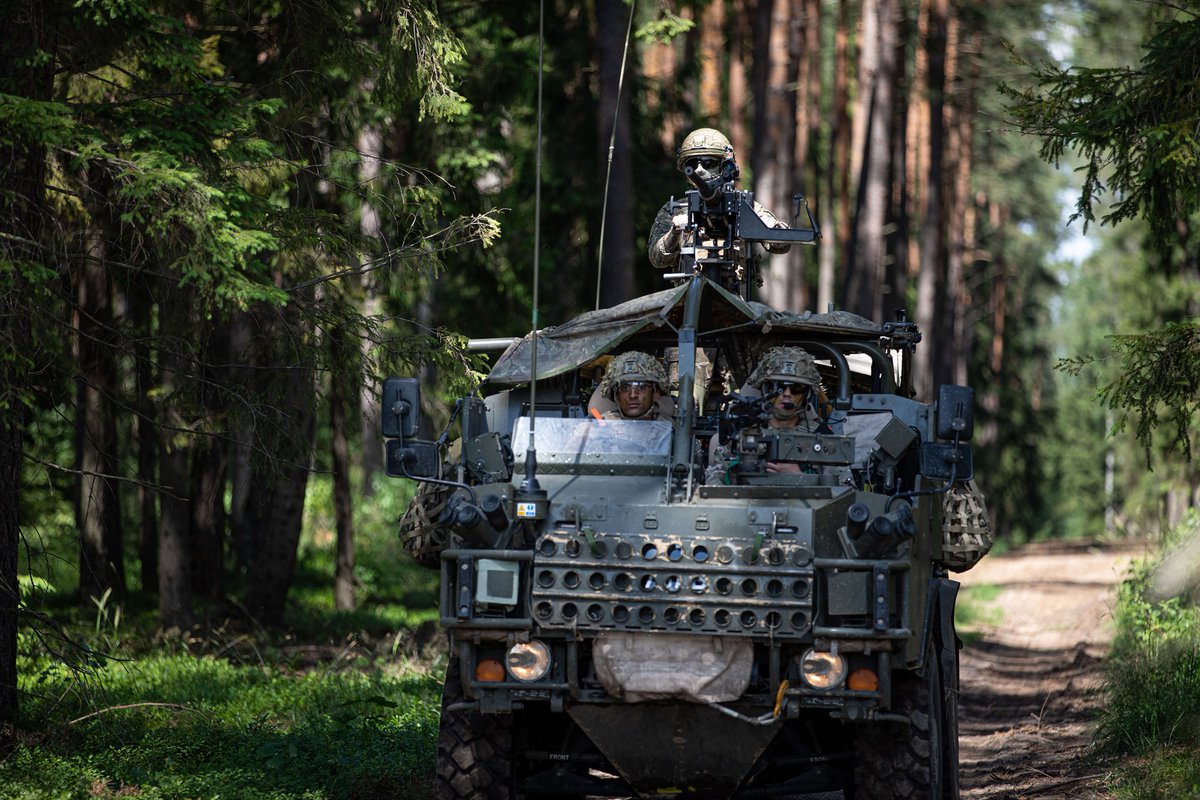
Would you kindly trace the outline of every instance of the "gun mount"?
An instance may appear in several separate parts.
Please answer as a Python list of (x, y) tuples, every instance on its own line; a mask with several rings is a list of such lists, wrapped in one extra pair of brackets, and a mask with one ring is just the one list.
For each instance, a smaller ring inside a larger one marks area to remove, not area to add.
[[(681, 202), (671, 198), (671, 207), (688, 213), (688, 221), (684, 230), (685, 242), (681, 249), (680, 272), (666, 274), (668, 278), (685, 278), (696, 272), (706, 272), (726, 289), (749, 300), (751, 284), (762, 286), (758, 257), (749, 251), (755, 244), (768, 245), (814, 244), (820, 236), (820, 230), (804, 195), (798, 193), (793, 196), (792, 225), (804, 211), (808, 227), (770, 227), (756, 213), (753, 192), (736, 188), (737, 165), (727, 158), (715, 179), (707, 179), (691, 167), (685, 167), (685, 175), (695, 188), (688, 190)], [(746, 266), (745, 275), (738, 268), (743, 262)]]

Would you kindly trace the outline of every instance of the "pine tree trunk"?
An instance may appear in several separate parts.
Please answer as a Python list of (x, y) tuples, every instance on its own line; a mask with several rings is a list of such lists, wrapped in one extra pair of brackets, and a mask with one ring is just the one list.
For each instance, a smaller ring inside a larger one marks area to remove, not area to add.
[[(808, 307), (818, 311), (825, 310), (815, 303), (820, 293), (825, 265), (825, 237), (832, 239), (825, 227), (826, 214), (832, 210), (832, 195), (823, 195), (824, 186), (821, 161), (821, 145), (824, 95), (822, 53), (822, 32), (823, 20), (821, 0), (803, 0), (799, 59), (801, 64), (798, 85), (803, 96), (799, 101), (797, 115), (797, 133), (795, 174), (796, 188), (805, 195), (824, 235), (813, 248), (804, 248), (802, 273), (805, 284), (805, 306), (797, 306), (797, 311)], [(803, 214), (797, 224), (808, 225), (807, 215)], [(810, 266), (815, 258), (817, 264), (816, 271)], [(825, 164), (826, 171), (831, 171), (833, 164)], [(832, 274), (832, 262), (828, 268)]]
[(747, 44), (751, 37), (749, 19), (753, 13), (748, 0), (735, 0), (734, 5), (735, 9), (729, 46), (728, 77), (728, 129), (726, 133), (739, 158), (744, 158), (750, 151), (746, 126), (745, 110), (748, 105), (748, 81), (745, 63)]
[[(659, 132), (659, 141), (664, 152), (673, 154), (679, 142), (682, 123), (679, 93), (677, 86), (678, 74), (675, 44), (654, 41), (645, 44), (643, 54), (643, 88), (647, 113), (652, 117), (658, 113), (662, 120)], [(685, 8), (683, 12), (687, 14), (690, 10)]]
[[(22, 408), (17, 402), (0, 406), (0, 721), (10, 721), (18, 708), (16, 661), (19, 595), (17, 575), (20, 536), (18, 502), (23, 445), (22, 434), (24, 424)], [(0, 331), (0, 336), (6, 339), (20, 335), (23, 316), (14, 294), (0, 296), (0, 318), (4, 327)], [(0, 362), (0, 380), (6, 388), (17, 389), (21, 379), (10, 361)]]
[[(755, 164), (755, 197), (770, 209), (779, 219), (787, 221), (791, 219), (792, 195), (796, 188), (798, 166), (795, 160), (797, 145), (797, 96), (800, 28), (793, 24), (792, 0), (775, 0), (773, 12), (770, 21), (767, 50), (761, 52), (767, 59), (767, 78), (762, 103), (765, 107), (765, 131), (761, 138), (759, 162)], [(804, 309), (808, 304), (802, 248), (795, 244), (788, 253), (769, 255), (762, 294), (768, 304), (778, 309)]]
[(347, 438), (347, 410), (352, 398), (350, 388), (358, 383), (356, 370), (343, 368), (352, 362), (345, 358), (352, 353), (353, 344), (342, 328), (336, 327), (330, 331), (329, 340), (333, 366), (330, 383), (330, 426), (331, 458), (336, 534), (334, 589), (334, 601), (336, 610), (353, 610), (356, 606), (354, 569), (355, 565), (355, 549), (349, 450)]
[(815, 155), (820, 134), (822, 93), (821, 72), (821, 0), (793, 0), (797, 21), (796, 35), (791, 38), (791, 58), (797, 63), (795, 121), (794, 180), (798, 188), (812, 198), (818, 190)]
[(193, 453), (190, 495), (192, 499), (192, 581), (195, 594), (214, 600), (224, 596), (224, 564), (226, 517), (224, 502), (228, 454), (224, 444), (227, 403), (223, 387), (229, 383), (225, 367), (221, 366), (229, 363), (229, 337), (227, 325), (218, 323), (207, 332), (203, 362), (201, 401), (204, 413), (203, 435), (197, 438)]
[[(304, 499), (310, 470), (308, 460), (280, 462), (271, 474), (258, 473), (254, 482), (256, 489), (251, 499), (251, 519), (258, 523), (257, 551), (251, 574), (246, 606), (254, 618), (265, 627), (279, 627), (283, 622), (287, 595), (293, 578), (303, 518)], [(301, 374), (287, 379), (297, 400), (283, 411), (299, 442), (307, 446), (311, 443), (315, 421), (311, 409), (306, 407), (313, 392), (313, 385), (308, 370), (296, 370)]]
[(882, 314), (882, 289), (885, 284), (884, 261), (886, 254), (884, 229), (890, 195), (890, 160), (893, 154), (892, 141), (896, 63), (896, 32), (899, 21), (898, 0), (867, 0), (863, 7), (863, 45), (861, 49), (859, 113), (865, 117), (862, 139), (864, 148), (858, 182), (857, 198), (846, 289), (846, 307), (851, 311), (877, 320)]
[(164, 407), (158, 417), (165, 427), (161, 437), (160, 472), (161, 483), (158, 560), (159, 624), (167, 632), (185, 632), (191, 627), (193, 611), (191, 567), (190, 439), (183, 431), (188, 426), (180, 409), (182, 392), (193, 363), (186, 345), (193, 332), (189, 326), (192, 315), (187, 290), (164, 277), (160, 294), (160, 318), (163, 322), (163, 338), (160, 350), (161, 384)]
[(752, 10), (750, 17), (751, 45), (750, 86), (752, 98), (752, 137), (748, 161), (752, 170), (757, 171), (758, 166), (765, 161), (765, 151), (768, 145), (768, 101), (771, 58), (771, 27), (773, 11), (777, 0), (758, 0), (748, 4)]
[[(945, 263), (943, 199), (944, 105), (946, 66), (946, 34), (948, 19), (948, 0), (928, 0), (924, 12), (927, 18), (924, 46), (926, 69), (926, 99), (928, 126), (927, 172), (922, 176), (920, 258), (917, 281), (917, 304), (915, 318), (922, 330), (932, 332), (936, 330), (939, 297), (945, 289)], [(918, 398), (930, 399), (937, 377), (934, 366), (935, 347), (919, 347), (914, 354), (914, 371)]]
[[(253, 479), (252, 458), (255, 434), (255, 422), (246, 402), (242, 401), (232, 410), (231, 419), (233, 442), (231, 446), (229, 527), (233, 557), (238, 573), (248, 575), (257, 554), (257, 532), (249, 513)], [(258, 389), (253, 367), (257, 360), (255, 339), (253, 335), (254, 319), (249, 312), (233, 311), (229, 321), (230, 349), (234, 366), (230, 371), (230, 378), (238, 393), (247, 400), (256, 396)]]
[(708, 124), (716, 124), (721, 117), (722, 107), (722, 67), (727, 49), (727, 43), (725, 39), (725, 3), (717, 2), (708, 6), (703, 13), (704, 23), (701, 27), (700, 36), (699, 119)]
[(954, 359), (946, 381), (964, 386), (968, 383), (967, 373), (973, 345), (973, 327), (968, 324), (974, 303), (968, 283), (973, 260), (975, 235), (975, 206), (969, 180), (974, 167), (974, 123), (976, 115), (975, 98), (979, 83), (979, 49), (982, 45), (981, 35), (975, 31), (969, 34), (967, 47), (960, 49), (960, 61), (968, 65), (959, 95), (961, 108), (956, 116), (955, 165), (953, 203), (950, 218), (962, 221), (952, 228), (949, 244), (948, 286), (954, 297), (951, 334), (954, 345)]
[(162, 630), (181, 632), (189, 630), (192, 622), (192, 598), (190, 533), (191, 529), (190, 506), (188, 498), (190, 449), (180, 444), (165, 444), (160, 457), (160, 471), (163, 493), (160, 499), (158, 592), (159, 596), (159, 622)]
[[(364, 497), (374, 496), (376, 480), (383, 471), (383, 442), (380, 427), (381, 410), (380, 403), (380, 386), (368, 369), (362, 373), (359, 395), (361, 434), (360, 462), (362, 470), (362, 482), (361, 491)], [(359, 180), (364, 187), (372, 187), (379, 176), (383, 145), (383, 138), (378, 126), (368, 125), (359, 130), (358, 145), (360, 157)], [(365, 272), (362, 277), (363, 298), (361, 312), (364, 318), (370, 321), (377, 320), (382, 314), (382, 302), (378, 295), (373, 272)], [(381, 240), (382, 230), (379, 213), (372, 203), (365, 199), (362, 204), (360, 229), (364, 238), (370, 241)], [(361, 338), (361, 359), (364, 364), (371, 364), (370, 351), (374, 344), (370, 335)]]
[[(30, 369), (24, 358), (36, 359), (36, 343), (31, 342), (28, 305), (30, 293), (19, 263), (26, 261), (43, 264), (47, 257), (41, 249), (44, 221), (52, 217), (46, 205), (45, 151), (38, 144), (11, 135), (0, 143), (0, 163), (5, 171), (4, 188), (0, 200), (0, 259), (19, 266), (6, 275), (4, 291), (0, 291), (0, 345), (18, 358), (0, 357), (0, 721), (14, 720), (18, 707), (16, 652), (17, 648), (19, 592), (17, 574), (20, 533), (19, 507), (25, 419), (24, 393), (30, 386)], [(54, 43), (49, 41), (43, 20), (43, 3), (18, 1), (7, 8), (4, 33), (0, 38), (0, 86), (33, 100), (48, 100), (53, 87)], [(0, 726), (0, 743), (10, 735), (8, 726)]]
[(224, 553), (225, 535), (224, 491), (227, 459), (225, 448), (214, 437), (202, 441), (193, 454), (190, 495), (192, 499), (191, 510), (192, 586), (195, 594), (214, 600), (220, 599), (224, 592)]
[[(1007, 322), (1009, 315), (1009, 266), (999, 254), (992, 259), (989, 285), (991, 343), (988, 355), (988, 369), (978, 395), (978, 403), (981, 413), (974, 446), (985, 450), (999, 442), (998, 422), (1000, 409), (1000, 378), (1005, 369)], [(989, 223), (993, 230), (1002, 230), (1008, 223), (1008, 212), (999, 203), (993, 202), (988, 205)]]
[[(829, 169), (829, 211), (823, 229), (829, 240), (822, 252), (818, 311), (825, 311), (839, 296), (836, 268), (838, 256), (842, 257), (843, 275), (847, 269), (851, 222), (850, 153), (852, 143), (848, 101), (849, 91), (849, 21), (848, 0), (838, 0), (835, 34), (835, 54), (831, 143), (831, 161)], [(837, 207), (836, 218), (832, 212)]]
[(244, 523), (253, 534), (252, 555), (245, 606), (262, 626), (277, 627), (283, 623), (286, 599), (293, 577), (301, 529), (315, 424), (315, 379), (306, 355), (310, 350), (312, 335), (291, 305), (282, 309), (270, 308), (255, 316), (267, 343), (274, 346), (274, 352), (261, 347), (256, 357), (279, 368), (260, 397), (268, 407), (255, 427), (255, 451), (264, 454), (262, 458), (251, 458), (249, 484), (253, 489), (246, 498)]
[[(19, 591), (17, 575), (20, 538), (19, 502), (23, 456), (24, 406), (19, 394), (27, 387), (28, 375), (21, 361), (0, 357), (0, 425), (0, 722), (11, 721), (18, 708), (17, 679), (17, 646)], [(26, 286), (18, 269), (7, 291), (0, 292), (0, 342), (29, 342), (28, 314), (21, 301)], [(36, 148), (18, 145), (0, 146), (0, 160), (13, 166), (10, 176), (19, 176), (38, 187), (43, 177), (39, 168), (43, 154)], [(9, 199), (0, 199), (0, 231), (36, 240), (39, 214), (23, 208), (15, 208)], [(14, 253), (17, 248), (6, 241), (0, 245), (0, 251), (7, 260), (30, 255)], [(0, 69), (9, 70), (11, 56), (0, 43)], [(41, 201), (41, 192), (30, 191), (33, 206)], [(0, 725), (0, 743), (4, 742), (7, 728)]]
[(897, 6), (898, 19), (894, 43), (893, 112), (890, 135), (892, 151), (889, 160), (890, 199), (884, 226), (888, 229), (885, 261), (886, 275), (881, 298), (882, 316), (886, 319), (893, 319), (898, 311), (908, 312), (907, 297), (909, 265), (908, 261), (912, 219), (909, 213), (909, 193), (911, 189), (911, 178), (907, 171), (907, 138), (909, 105), (905, 100), (905, 87), (910, 83), (907, 71), (907, 52), (911, 36), (912, 22), (903, 3)]
[(110, 590), (121, 595), (124, 591), (123, 544), (121, 532), (117, 473), (115, 417), (111, 399), (114, 395), (112, 288), (107, 265), (107, 245), (98, 221), (94, 217), (87, 233), (88, 246), (77, 273), (76, 352), (78, 366), (76, 428), (76, 459), (78, 470), (75, 491), (75, 516), (80, 538), (79, 600), (86, 604)]
[(147, 280), (136, 278), (128, 294), (131, 320), (136, 339), (134, 343), (134, 377), (136, 386), (134, 433), (137, 443), (137, 467), (138, 547), (141, 589), (146, 592), (156, 593), (158, 589), (158, 560), (157, 495), (153, 487), (158, 484), (159, 435), (153, 403), (149, 397), (154, 384), (153, 366), (148, 342), (152, 334), (153, 301)]
[[(963, 224), (969, 175), (963, 175), (963, 169), (969, 170), (971, 163), (972, 100), (965, 91), (955, 91), (958, 102), (947, 107), (945, 180), (948, 187), (945, 199), (947, 219), (954, 221), (945, 228), (945, 285), (940, 297), (942, 305), (938, 313), (936, 332), (941, 345), (938, 349), (940, 356), (934, 364), (934, 386), (944, 383), (954, 383), (958, 364), (966, 358), (960, 338), (963, 300), (964, 249)], [(952, 81), (971, 59), (961, 49), (961, 24), (957, 17), (949, 17), (947, 25), (947, 44), (948, 80)], [(970, 80), (967, 76), (961, 76), (963, 86)]]
[(597, 140), (600, 146), (599, 161), (602, 167), (598, 185), (607, 187), (607, 208), (604, 214), (604, 229), (600, 243), (602, 260), (597, 271), (599, 286), (596, 294), (599, 307), (612, 307), (636, 295), (634, 276), (634, 241), (633, 204), (628, 201), (633, 195), (630, 121), (634, 58), (630, 57), (622, 83), (622, 64), (629, 12), (623, 0), (597, 0), (595, 7), (596, 19), (596, 54), (600, 95), (599, 99)]

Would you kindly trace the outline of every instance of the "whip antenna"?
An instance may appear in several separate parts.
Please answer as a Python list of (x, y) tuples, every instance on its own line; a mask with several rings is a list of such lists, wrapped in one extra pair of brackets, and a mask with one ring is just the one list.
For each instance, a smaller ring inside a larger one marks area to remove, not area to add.
[[(539, 34), (537, 96), (537, 115), (535, 149), (535, 229), (534, 233), (532, 323), (530, 363), (530, 409), (529, 436), (526, 457), (525, 479), (520, 488), (525, 495), (542, 494), (536, 478), (536, 461), (535, 428), (537, 413), (537, 355), (540, 261), (540, 216), (542, 137), (542, 105), (544, 30), (544, 0), (539, 3)], [(536, 513), (522, 515), (519, 507), (518, 516), (535, 517)]]
[(613, 114), (612, 130), (608, 151), (606, 175), (604, 189), (598, 258), (596, 297), (595, 308), (599, 309), (600, 305), (604, 243), (609, 192), (617, 126), (620, 110), (620, 103), (627, 60), (629, 49), (630, 37), (636, 6), (636, 0), (630, 3), (629, 19), (620, 69), (617, 94)]

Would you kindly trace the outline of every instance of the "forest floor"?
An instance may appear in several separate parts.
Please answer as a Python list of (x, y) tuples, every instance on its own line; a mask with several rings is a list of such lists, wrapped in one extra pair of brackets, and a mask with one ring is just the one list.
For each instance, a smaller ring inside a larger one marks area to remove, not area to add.
[(1107, 798), (1100, 786), (1109, 768), (1090, 757), (1089, 748), (1103, 698), (1099, 692), (1104, 676), (1104, 663), (1112, 636), (1116, 588), (1131, 562), (1148, 552), (1148, 544), (1127, 542), (1114, 544), (1054, 542), (1031, 545), (1011, 553), (987, 556), (977, 567), (957, 577), (965, 587), (997, 587), (985, 620), (967, 629), (961, 662), (960, 755), (963, 800), (1024, 800), (1028, 798)]

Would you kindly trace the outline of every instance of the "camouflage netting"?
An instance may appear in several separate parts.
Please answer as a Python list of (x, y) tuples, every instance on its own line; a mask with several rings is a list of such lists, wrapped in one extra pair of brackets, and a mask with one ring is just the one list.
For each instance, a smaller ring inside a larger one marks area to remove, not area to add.
[(943, 543), (943, 554), (942, 563), (951, 571), (962, 572), (970, 569), (989, 552), (994, 540), (991, 523), (982, 494), (973, 480), (963, 483), (956, 483), (944, 498)]
[(452, 492), (452, 487), (421, 482), (414, 497), (400, 522), (399, 536), (403, 547), (416, 562), (422, 566), (435, 569), (439, 567), (440, 553), (449, 545), (451, 532), (446, 526), (438, 522), (438, 516), (444, 510)]
[[(634, 299), (614, 307), (587, 312), (564, 324), (540, 330), (537, 335), (537, 376), (539, 380), (566, 373), (606, 354), (619, 351), (621, 343), (635, 336), (677, 327), (681, 324), (687, 284)], [(860, 316), (844, 311), (815, 314), (811, 312), (777, 312), (762, 303), (746, 301), (707, 279), (701, 305), (703, 323), (697, 335), (704, 335), (710, 331), (757, 330), (762, 337), (739, 337), (730, 353), (738, 384), (743, 382), (765, 351), (787, 339), (839, 334), (872, 338), (884, 334), (884, 328)], [(510, 385), (530, 381), (531, 337), (527, 335), (512, 344), (498, 360), (489, 374), (488, 382), (494, 385)]]

